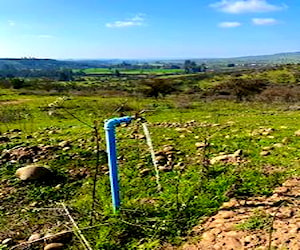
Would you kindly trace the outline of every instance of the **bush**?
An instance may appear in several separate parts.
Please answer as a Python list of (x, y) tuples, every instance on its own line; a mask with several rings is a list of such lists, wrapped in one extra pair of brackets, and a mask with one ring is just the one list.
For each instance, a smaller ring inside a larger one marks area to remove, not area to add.
[(14, 78), (16, 79), (12, 79), (11, 82), (12, 85), (14, 89), (22, 89), (20, 88), (24, 87), (24, 82), (26, 82), (22, 79)]
[(265, 89), (258, 97), (259, 101), (270, 102), (295, 102), (300, 101), (300, 86), (289, 86), (291, 87), (283, 86), (275, 86)]
[(143, 94), (149, 97), (153, 97), (158, 98), (160, 95), (164, 97), (169, 94), (176, 91), (177, 89), (173, 82), (169, 80), (165, 79), (150, 79), (152, 80), (147, 80), (142, 82), (142, 84), (145, 88), (142, 90)]
[(264, 79), (256, 78), (232, 78), (230, 79), (225, 81), (218, 85), (213, 88), (212, 93), (214, 95), (227, 96), (231, 96), (235, 97), (237, 101), (241, 101), (245, 99), (247, 100), (254, 96), (255, 95), (260, 93), (265, 89), (268, 84), (268, 80)]

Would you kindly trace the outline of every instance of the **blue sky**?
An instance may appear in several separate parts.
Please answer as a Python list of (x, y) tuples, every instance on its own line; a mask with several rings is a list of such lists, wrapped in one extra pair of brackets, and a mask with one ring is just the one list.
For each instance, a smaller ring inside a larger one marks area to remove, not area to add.
[(279, 52), (300, 51), (300, 3), (295, 0), (154, 0), (28, 0), (0, 0), (0, 57), (28, 57), (65, 59), (70, 58), (90, 58), (94, 59), (107, 58), (187, 58), (228, 57), (250, 55), (270, 54)]

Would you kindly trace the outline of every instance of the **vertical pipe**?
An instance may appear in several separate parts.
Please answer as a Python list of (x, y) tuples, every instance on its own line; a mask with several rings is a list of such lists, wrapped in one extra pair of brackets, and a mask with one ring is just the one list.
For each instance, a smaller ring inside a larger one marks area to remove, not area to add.
[(104, 126), (106, 133), (107, 152), (108, 154), (109, 171), (111, 190), (112, 198), (113, 210), (115, 214), (119, 209), (120, 205), (119, 184), (118, 177), (117, 154), (116, 144), (115, 127), (121, 124), (122, 123), (130, 123), (133, 118), (131, 117), (124, 117), (120, 118), (114, 118), (106, 121)]
[(106, 130), (106, 139), (108, 156), (109, 172), (110, 182), (111, 188), (112, 202), (114, 213), (115, 213), (119, 210), (120, 204), (119, 188), (118, 179), (118, 172), (117, 159), (115, 131), (114, 129), (110, 129)]

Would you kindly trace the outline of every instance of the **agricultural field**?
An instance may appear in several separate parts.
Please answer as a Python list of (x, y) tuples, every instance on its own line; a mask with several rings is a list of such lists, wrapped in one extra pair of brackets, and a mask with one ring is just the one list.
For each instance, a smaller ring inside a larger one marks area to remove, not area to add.
[[(287, 179), (296, 178), (300, 175), (299, 122), (300, 118), (299, 91), (299, 65), (266, 71), (223, 75), (201, 74), (190, 76), (136, 80), (125, 78), (98, 78), (88, 77), (70, 82), (49, 82), (41, 87), (43, 80), (32, 82), (18, 89), (0, 88), (0, 200), (0, 249), (41, 249), (51, 242), (61, 242), (63, 249), (106, 249), (177, 249), (189, 239), (197, 226), (206, 224), (207, 218), (216, 214), (224, 202), (229, 202), (233, 199), (246, 201), (258, 196), (266, 200), (272, 195), (274, 189), (280, 187)], [(158, 171), (155, 170), (140, 118), (116, 129), (117, 140), (121, 204), (120, 211), (115, 214), (112, 209), (105, 139), (104, 120), (126, 115), (143, 117), (151, 135)], [(268, 215), (258, 212), (252, 217), (239, 221), (235, 231), (271, 230), (262, 226), (271, 219)], [(47, 167), (46, 177), (23, 181), (18, 169), (31, 165)], [(275, 207), (289, 206), (279, 202)], [(193, 241), (201, 240), (201, 234)], [(74, 223), (80, 228), (80, 232), (75, 228)], [(56, 239), (62, 235), (63, 239)]]
[(185, 73), (183, 69), (142, 69), (144, 68), (138, 69), (125, 69), (101, 68), (89, 68), (81, 71), (88, 75), (91, 74), (115, 74), (115, 73), (117, 69), (120, 74), (130, 75), (133, 74), (133, 75), (144, 74), (153, 74), (157, 75), (164, 74)]

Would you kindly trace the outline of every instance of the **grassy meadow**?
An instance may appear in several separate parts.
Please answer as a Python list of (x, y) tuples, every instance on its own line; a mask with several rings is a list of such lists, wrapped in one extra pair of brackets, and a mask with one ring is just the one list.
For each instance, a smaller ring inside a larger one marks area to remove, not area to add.
[[(287, 177), (299, 174), (299, 127), (300, 114), (296, 102), (277, 100), (269, 103), (264, 98), (239, 101), (235, 99), (221, 98), (202, 99), (197, 91), (205, 89), (218, 89), (229, 76), (215, 76), (193, 82), (187, 80), (192, 93), (188, 91), (187, 85), (182, 86), (172, 94), (157, 98), (130, 94), (125, 97), (98, 93), (93, 95), (71, 92), (55, 93), (47, 92), (43, 94), (24, 90), (0, 89), (0, 153), (2, 151), (0, 173), (0, 239), (13, 238), (16, 244), (20, 244), (36, 231), (42, 234), (59, 232), (63, 230), (73, 230), (68, 218), (61, 210), (61, 203), (66, 204), (82, 232), (94, 249), (158, 249), (166, 243), (177, 245), (181, 243), (192, 228), (217, 210), (223, 202), (232, 197), (243, 198), (254, 196), (270, 195), (274, 187), (280, 185)], [(140, 122), (135, 121), (127, 126), (117, 127), (117, 138), (121, 201), (121, 211), (113, 215), (112, 210), (103, 125), (105, 120), (120, 115), (133, 115), (142, 110), (146, 110), (142, 115), (147, 121), (156, 154), (162, 162), (159, 177), (162, 189), (158, 192), (155, 172)], [(43, 182), (38, 181), (24, 182), (15, 177), (15, 170), (32, 162), (36, 163), (49, 166), (53, 170), (55, 177)], [(34, 156), (30, 159), (7, 159), (7, 153), (20, 149), (24, 150), (39, 147), (45, 153)], [(83, 249), (78, 239), (74, 236), (65, 249)], [(93, 183), (98, 158), (99, 164), (99, 172), (97, 176), (96, 193), (93, 202)], [(95, 132), (95, 125), (99, 133), (100, 150), (97, 151)], [(32, 245), (30, 249), (41, 249), (41, 245)], [(167, 157), (170, 164), (166, 164)], [(4, 245), (0, 249), (7, 249)]]

